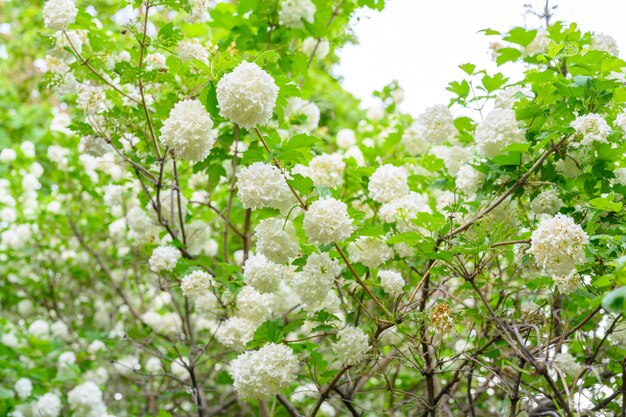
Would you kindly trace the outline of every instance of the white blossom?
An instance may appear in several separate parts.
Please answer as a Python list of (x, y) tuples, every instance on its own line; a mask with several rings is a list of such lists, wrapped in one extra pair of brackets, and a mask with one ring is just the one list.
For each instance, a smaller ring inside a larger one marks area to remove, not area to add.
[(408, 153), (415, 156), (420, 155), (428, 151), (430, 144), (425, 136), (424, 128), (417, 123), (405, 129), (402, 136), (401, 143), (405, 148)]
[(181, 255), (178, 249), (172, 246), (162, 246), (154, 249), (151, 256), (149, 260), (150, 268), (152, 272), (170, 271), (174, 269)]
[(519, 127), (519, 123), (516, 119), (515, 111), (511, 109), (502, 109), (496, 108), (489, 113), (485, 119), (478, 124), (475, 134), (475, 139), (478, 149), (485, 157), (492, 158), (500, 154), (508, 146), (515, 143), (521, 143), (525, 141), (525, 132)]
[(355, 132), (351, 129), (344, 128), (338, 131), (336, 137), (336, 141), (337, 145), (341, 148), (346, 149), (353, 147), (356, 143), (356, 139)]
[(328, 54), (330, 50), (330, 44), (328, 40), (323, 38), (318, 40), (318, 39), (311, 37), (307, 37), (302, 44), (302, 50), (305, 55), (310, 56), (314, 54), (315, 58), (324, 59)]
[(258, 350), (244, 352), (230, 363), (230, 372), (234, 379), (234, 386), (241, 397), (261, 399), (275, 395), (295, 381), (299, 368), (299, 362), (292, 349), (284, 345), (269, 343)]
[(47, 28), (54, 30), (66, 30), (70, 24), (73, 24), (76, 18), (78, 11), (73, 0), (47, 0), (44, 4), (43, 11), (44, 23)]
[(287, 102), (287, 104), (284, 110), (284, 116), (290, 123), (292, 128), (299, 133), (309, 133), (318, 127), (320, 116), (320, 110), (314, 102), (301, 99), (297, 97), (291, 97)]
[(303, 303), (303, 308), (308, 312), (313, 312), (323, 308), (325, 302), (333, 286), (335, 278), (340, 274), (342, 270), (337, 261), (330, 258), (327, 253), (312, 253), (307, 259), (305, 266), (302, 271), (296, 274), (292, 279), (291, 284)]
[(347, 249), (349, 256), (352, 261), (361, 263), (369, 268), (376, 268), (393, 257), (393, 250), (387, 245), (383, 239), (378, 238), (371, 236), (360, 236), (353, 242), (348, 245)]
[(385, 292), (393, 296), (396, 296), (402, 293), (405, 282), (400, 273), (396, 271), (388, 270), (381, 270), (377, 273), (381, 283), (381, 286)]
[(252, 209), (267, 207), (274, 208), (286, 212), (296, 203), (295, 198), (288, 186), (285, 178), (279, 169), (272, 165), (259, 162), (255, 162), (249, 166), (242, 168), (237, 174), (237, 181), (238, 195), (244, 207)]
[(103, 401), (102, 392), (94, 382), (89, 381), (77, 386), (68, 392), (68, 402), (72, 410), (77, 414), (87, 417), (102, 417), (106, 412), (106, 407)]
[(236, 301), (238, 318), (239, 317), (246, 319), (258, 325), (270, 318), (272, 313), (272, 307), (274, 299), (272, 294), (262, 294), (250, 286), (245, 286), (238, 292)]
[(478, 171), (470, 165), (464, 165), (458, 170), (455, 186), (463, 192), (468, 196), (473, 196), (478, 190), (482, 184), (485, 178), (484, 174)]
[(45, 320), (37, 319), (31, 323), (28, 329), (28, 333), (33, 336), (39, 339), (48, 339), (50, 336), (50, 329), (49, 325)]
[(93, 115), (101, 112), (106, 109), (106, 96), (104, 90), (101, 86), (85, 84), (82, 84), (79, 88), (78, 95), (76, 101), (78, 107), (88, 115)]
[(234, 316), (222, 322), (217, 330), (215, 334), (216, 339), (223, 345), (230, 348), (239, 349), (243, 348), (253, 337), (254, 333), (257, 328), (257, 324), (249, 320), (239, 317)]
[(265, 125), (272, 116), (278, 94), (278, 89), (273, 78), (256, 64), (244, 61), (231, 72), (223, 76), (217, 84), (217, 98), (221, 116), (244, 128), (251, 129), (258, 125)]
[(430, 107), (429, 107), (421, 114), (419, 116), (417, 120), (418, 125), (421, 127), (423, 136), (425, 140), (432, 144), (442, 144), (447, 141), (451, 141), (457, 136), (458, 131), (454, 125), (454, 119), (448, 107), (441, 105), (435, 105)]
[(611, 133), (611, 128), (603, 117), (594, 113), (578, 116), (571, 124), (578, 134), (583, 135), (579, 145), (585, 146), (590, 145), (594, 142), (607, 143), (608, 137)]
[(61, 410), (62, 406), (61, 401), (58, 395), (50, 392), (45, 394), (40, 397), (33, 403), (32, 410), (34, 415), (40, 417), (59, 417)]
[[(196, 39), (186, 39), (179, 42), (178, 47), (178, 54), (179, 58), (183, 61), (189, 61), (198, 60), (203, 62), (208, 61), (209, 56), (209, 52), (207, 48), (203, 45)], [(157, 61), (152, 63), (155, 64), (160, 63)]]
[(561, 352), (556, 355), (553, 362), (564, 374), (568, 376), (573, 377), (577, 376), (583, 369), (582, 365), (577, 362), (575, 357), (573, 357), (570, 353), (566, 352)]
[(33, 386), (31, 381), (27, 378), (21, 378), (16, 381), (14, 388), (19, 398), (23, 400), (27, 398), (31, 395)]
[(342, 185), (345, 166), (341, 155), (337, 153), (331, 154), (324, 154), (316, 156), (309, 162), (308, 173), (316, 186), (320, 186), (334, 188)]
[(371, 176), (368, 184), (369, 196), (374, 200), (381, 203), (389, 202), (403, 197), (408, 194), (409, 190), (407, 181), (408, 177), (408, 173), (404, 168), (394, 166), (390, 164), (386, 164), (377, 168), (375, 172)]
[(599, 33), (594, 35), (592, 41), (591, 48), (597, 50), (606, 52), (617, 57), (619, 56), (619, 47), (617, 41), (612, 37), (603, 33)]
[(584, 247), (589, 241), (587, 235), (580, 226), (575, 223), (573, 219), (562, 214), (558, 214), (551, 218), (543, 220), (536, 229), (532, 232), (529, 253), (534, 256), (537, 267), (541, 268), (547, 272), (559, 275), (569, 274), (575, 268), (576, 264), (583, 262), (585, 259)]
[(183, 278), (181, 282), (181, 289), (184, 296), (187, 297), (194, 298), (202, 295), (209, 291), (212, 285), (213, 279), (211, 275), (205, 272), (200, 270), (196, 270), (185, 276)]
[(256, 247), (258, 252), (266, 257), (270, 261), (278, 263), (283, 263), (288, 261), (297, 257), (300, 252), (300, 248), (294, 227), (291, 221), (278, 217), (274, 217), (261, 220), (254, 230), (254, 236), (256, 240)]
[(279, 22), (280, 24), (289, 28), (303, 28), (303, 21), (306, 21), (310, 23), (314, 23), (316, 9), (315, 4), (310, 0), (281, 0), (281, 7), (279, 13)]
[(177, 156), (191, 162), (196, 162), (204, 160), (208, 155), (215, 142), (215, 136), (212, 130), (213, 126), (213, 122), (210, 115), (200, 101), (187, 99), (177, 103), (171, 111), (168, 118), (164, 123), (160, 131), (161, 132), (160, 141), (163, 145), (172, 149)]
[(355, 365), (363, 359), (371, 347), (370, 347), (367, 335), (359, 328), (352, 326), (347, 326), (337, 333), (337, 341), (332, 346), (333, 351), (337, 357), (337, 358), (344, 366)]
[(538, 214), (548, 214), (552, 215), (556, 213), (563, 205), (563, 201), (559, 197), (559, 192), (555, 189), (551, 188), (538, 194), (531, 202), (531, 207), (534, 212)]
[(347, 208), (346, 204), (331, 197), (326, 197), (313, 202), (305, 214), (303, 225), (306, 234), (310, 243), (318, 245), (339, 242), (349, 237), (353, 231), (352, 221), (347, 212)]

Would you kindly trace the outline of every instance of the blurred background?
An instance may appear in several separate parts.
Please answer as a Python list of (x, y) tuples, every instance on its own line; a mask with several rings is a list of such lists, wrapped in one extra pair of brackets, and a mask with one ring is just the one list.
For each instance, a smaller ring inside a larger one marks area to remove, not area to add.
[[(478, 31), (487, 28), (504, 31), (514, 26), (537, 28), (546, 24), (532, 12), (543, 14), (546, 4), (546, 0), (433, 0), (429, 1), (409, 0), (389, 0), (383, 12), (379, 13), (366, 9), (353, 21), (353, 28), (359, 40), (359, 45), (347, 45), (339, 54), (341, 63), (336, 70), (336, 74), (344, 77), (343, 86), (363, 100), (363, 107), (377, 103), (370, 93), (397, 79), (407, 95), (400, 109), (416, 116), (429, 106), (435, 104), (447, 104), (452, 95), (444, 89), (450, 81), (463, 78), (463, 74), (457, 65), (469, 62), (491, 71), (496, 69), (489, 46), (493, 39)], [(608, 34), (615, 38), (621, 48), (620, 55), (624, 59), (626, 51), (626, 31), (623, 26), (626, 13), (626, 0), (550, 0), (549, 7), (554, 15), (552, 21), (576, 22), (582, 30)], [(506, 66), (497, 70), (511, 76), (524, 69)]]

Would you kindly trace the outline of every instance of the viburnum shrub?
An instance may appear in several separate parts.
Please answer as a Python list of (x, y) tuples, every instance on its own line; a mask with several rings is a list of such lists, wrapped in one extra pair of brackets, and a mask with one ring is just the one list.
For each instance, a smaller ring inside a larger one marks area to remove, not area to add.
[[(0, 414), (14, 417), (207, 416), (622, 416), (626, 407), (626, 221), (623, 204), (626, 189), (626, 78), (615, 40), (606, 35), (581, 32), (575, 25), (558, 22), (536, 29), (486, 30), (500, 72), (487, 72), (470, 63), (460, 65), (462, 78), (449, 84), (450, 103), (435, 103), (414, 119), (397, 108), (405, 93), (395, 81), (374, 94), (379, 104), (365, 111), (332, 74), (338, 48), (355, 40), (348, 23), (360, 6), (382, 10), (384, 0), (286, 0), (266, 1), (152, 0), (116, 1), (48, 0), (43, 3), (4, 1), (0, 71), (0, 277)], [(513, 65), (523, 70), (517, 79), (506, 76)]]

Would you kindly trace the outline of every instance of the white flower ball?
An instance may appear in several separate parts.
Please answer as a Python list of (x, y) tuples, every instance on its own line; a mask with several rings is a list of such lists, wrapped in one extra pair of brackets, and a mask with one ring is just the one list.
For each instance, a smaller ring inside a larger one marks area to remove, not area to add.
[(106, 95), (103, 87), (97, 85), (81, 84), (79, 88), (78, 95), (76, 101), (77, 106), (88, 115), (94, 115), (103, 111), (106, 110), (107, 106)]
[(538, 214), (548, 214), (552, 215), (556, 213), (563, 205), (563, 201), (559, 197), (559, 192), (555, 189), (549, 189), (542, 192), (535, 197), (532, 201), (530, 205), (533, 211)]
[(17, 153), (14, 149), (10, 148), (4, 148), (0, 153), (0, 162), (4, 163), (8, 163), (12, 162), (16, 159), (17, 155)]
[(272, 116), (278, 94), (278, 89), (273, 78), (256, 64), (244, 61), (231, 72), (223, 76), (217, 84), (217, 98), (221, 116), (244, 128), (251, 129), (258, 125), (265, 125)]
[(450, 176), (456, 176), (461, 167), (471, 161), (473, 156), (470, 148), (456, 145), (450, 146), (445, 146), (435, 146), (431, 148), (430, 153), (443, 160), (446, 168)]
[(278, 168), (272, 165), (260, 162), (256, 162), (240, 170), (237, 174), (237, 179), (238, 195), (244, 207), (254, 209), (268, 207), (277, 209), (286, 212), (296, 203), (295, 198), (290, 189), (284, 176)]
[(331, 197), (325, 197), (314, 202), (309, 208), (304, 217), (303, 227), (310, 242), (317, 245), (322, 244), (328, 244), (344, 240), (350, 236), (352, 232), (352, 221), (347, 212), (347, 208), (346, 204)]
[(417, 121), (423, 130), (423, 134), (425, 139), (432, 144), (442, 144), (447, 141), (450, 141), (456, 137), (458, 133), (458, 131), (454, 125), (454, 119), (449, 109), (444, 105), (435, 105), (428, 108), (419, 116)]
[[(197, 39), (186, 39), (178, 43), (178, 52), (179, 58), (183, 61), (189, 61), (198, 60), (203, 62), (208, 61), (209, 56), (209, 52), (207, 48), (200, 43)], [(154, 64), (161, 64), (157, 61), (154, 61)]]
[(185, 297), (195, 298), (201, 296), (210, 291), (213, 281), (212, 275), (200, 270), (196, 270), (185, 276), (183, 278), (181, 282), (181, 288), (182, 292)]
[(345, 166), (341, 155), (337, 153), (331, 154), (324, 154), (314, 157), (309, 163), (309, 168), (308, 172), (310, 177), (316, 186), (322, 186), (330, 188), (334, 188), (342, 185)]
[(43, 9), (44, 25), (48, 28), (54, 30), (66, 30), (70, 24), (74, 24), (78, 11), (73, 0), (47, 0), (44, 5)]
[(353, 147), (356, 143), (356, 139), (355, 132), (351, 129), (344, 128), (337, 132), (336, 142), (339, 147), (343, 149), (347, 149)]
[(410, 220), (417, 218), (417, 213), (422, 212), (431, 212), (427, 197), (418, 193), (410, 192), (402, 198), (383, 204), (379, 211), (379, 215), (382, 220), (387, 223), (395, 223), (400, 232), (404, 232), (414, 230), (416, 226)]
[(602, 33), (598, 33), (600, 34), (595, 34), (592, 40), (591, 48), (597, 50), (606, 52), (617, 57), (619, 56), (619, 47), (617, 41), (612, 37)]
[(612, 131), (610, 127), (604, 118), (597, 114), (593, 113), (581, 116), (578, 116), (571, 124), (578, 134), (583, 135), (579, 145), (585, 146), (590, 145), (594, 142), (607, 143), (608, 137)]
[(463, 165), (459, 170), (457, 174), (456, 182), (455, 183), (456, 187), (468, 196), (474, 196), (482, 184), (485, 178), (484, 174), (478, 171), (470, 165)]
[(361, 361), (364, 358), (371, 347), (370, 347), (367, 335), (359, 328), (349, 325), (337, 333), (337, 341), (332, 345), (332, 349), (340, 362), (345, 366), (354, 365)]
[(381, 286), (386, 293), (396, 297), (402, 293), (405, 282), (400, 273), (395, 271), (389, 270), (381, 270), (378, 272), (378, 276), (381, 282)]
[(549, 45), (550, 45), (551, 41), (548, 37), (545, 29), (543, 28), (538, 29), (534, 39), (526, 46), (525, 51), (527, 55), (533, 55), (542, 54), (546, 52)]
[(484, 120), (478, 124), (475, 134), (475, 141), (480, 152), (487, 158), (492, 158), (500, 154), (505, 148), (514, 143), (521, 143), (525, 141), (525, 132), (519, 127), (519, 123), (516, 119), (515, 111), (511, 109), (500, 109), (496, 108), (490, 112)]
[(316, 9), (315, 4), (310, 0), (282, 0), (281, 4), (281, 8), (279, 12), (279, 24), (289, 28), (303, 28), (303, 21), (306, 21), (310, 23), (314, 23)]
[(181, 255), (178, 249), (172, 246), (163, 246), (161, 247), (157, 247), (153, 252), (149, 260), (150, 269), (154, 272), (169, 271), (174, 269)]
[(169, 117), (164, 123), (160, 130), (161, 134), (160, 141), (163, 145), (171, 148), (178, 157), (193, 162), (203, 161), (208, 155), (215, 142), (215, 137), (212, 130), (213, 126), (213, 122), (208, 112), (199, 100), (191, 100), (187, 99), (177, 103), (171, 111)]
[(61, 411), (62, 405), (59, 396), (53, 393), (47, 393), (40, 397), (33, 403), (32, 408), (33, 415), (40, 417), (59, 417)]
[(337, 261), (330, 258), (327, 253), (313, 253), (308, 258), (305, 266), (302, 272), (297, 273), (293, 278), (291, 284), (301, 300), (306, 311), (311, 313), (323, 308), (334, 283), (335, 278), (340, 274), (342, 270)]
[(31, 395), (32, 391), (32, 382), (27, 378), (19, 378), (15, 384), (14, 388), (19, 398), (23, 400), (27, 398)]
[(236, 303), (238, 316), (248, 320), (258, 325), (259, 325), (270, 318), (272, 313), (272, 307), (274, 300), (273, 294), (262, 294), (250, 286), (244, 286), (237, 295)]
[(368, 186), (369, 194), (370, 198), (378, 202), (383, 203), (399, 199), (408, 194), (409, 190), (407, 181), (408, 177), (408, 173), (404, 168), (394, 166), (390, 164), (386, 164), (377, 168), (370, 178)]
[(277, 290), (285, 272), (285, 266), (266, 260), (268, 259), (261, 253), (249, 256), (244, 265), (244, 270), (243, 274), (245, 283), (262, 293), (270, 293)]
[(288, 262), (298, 256), (300, 252), (300, 248), (294, 227), (291, 221), (278, 217), (261, 220), (255, 229), (254, 234), (256, 241), (256, 247), (258, 252), (263, 255), (269, 260), (276, 263), (283, 263)]
[(584, 262), (585, 258), (584, 247), (589, 241), (588, 236), (583, 230), (580, 225), (576, 224), (573, 219), (562, 214), (557, 214), (556, 216), (542, 221), (537, 228), (531, 235), (531, 246), (528, 252), (534, 256), (537, 267), (541, 268), (545, 271), (557, 275), (565, 275), (570, 273), (578, 263)]
[(106, 411), (106, 407), (103, 401), (102, 393), (98, 386), (93, 381), (88, 381), (77, 386), (68, 392), (68, 402), (71, 408), (76, 414), (88, 416), (102, 416)]
[(420, 155), (428, 151), (430, 144), (427, 140), (425, 136), (424, 129), (418, 124), (414, 124), (406, 129), (403, 133), (401, 143), (405, 148), (408, 153), (415, 156)]
[(229, 318), (221, 323), (215, 334), (216, 340), (226, 347), (236, 349), (238, 350), (243, 348), (249, 341), (253, 339), (254, 333), (258, 327), (257, 324), (249, 320), (239, 317), (234, 316), (234, 317)]
[(303, 42), (302, 46), (302, 50), (305, 55), (310, 56), (314, 54), (315, 58), (321, 59), (325, 58), (328, 54), (330, 50), (330, 45), (327, 39), (318, 39), (311, 37), (307, 37)]
[(309, 133), (318, 127), (320, 116), (320, 109), (314, 102), (301, 99), (297, 97), (290, 97), (284, 110), (284, 116), (290, 123), (292, 128), (299, 133)]
[(555, 365), (566, 375), (571, 377), (575, 377), (582, 371), (583, 367), (581, 364), (579, 364), (573, 356), (567, 352), (559, 352), (555, 357), (553, 363)]
[(242, 398), (249, 398), (262, 399), (275, 395), (295, 381), (299, 368), (299, 362), (292, 349), (284, 345), (269, 343), (258, 350), (245, 352), (239, 355), (230, 365), (230, 372), (234, 379), (234, 387)]
[(47, 322), (40, 319), (38, 319), (31, 323), (28, 329), (28, 332), (30, 335), (43, 340), (50, 338), (50, 328)]
[(348, 245), (347, 249), (350, 259), (354, 262), (358, 262), (370, 268), (376, 268), (393, 257), (393, 250), (381, 239), (370, 236), (360, 236), (353, 242)]

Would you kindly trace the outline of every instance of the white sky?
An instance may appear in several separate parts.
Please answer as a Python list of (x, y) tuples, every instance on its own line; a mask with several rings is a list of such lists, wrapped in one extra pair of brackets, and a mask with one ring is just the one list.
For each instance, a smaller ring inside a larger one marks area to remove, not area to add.
[[(339, 52), (341, 63), (335, 73), (344, 77), (343, 86), (362, 100), (365, 108), (374, 102), (370, 93), (396, 79), (405, 90), (406, 98), (400, 109), (416, 116), (432, 104), (447, 104), (452, 94), (444, 89), (450, 81), (462, 79), (464, 74), (457, 66), (470, 61), (479, 68), (496, 69), (488, 50), (489, 42), (497, 39), (476, 32), (487, 27), (503, 32), (514, 26), (538, 27), (538, 19), (531, 15), (524, 15), (526, 2), (542, 7), (545, 2), (541, 0), (389, 0), (382, 13), (367, 10), (353, 27), (361, 43), (357, 45), (349, 45)], [(582, 30), (606, 33), (614, 37), (620, 46), (622, 59), (626, 56), (626, 28), (623, 23), (626, 12), (626, 0), (554, 0), (550, 3), (557, 5), (555, 20), (577, 23)]]

